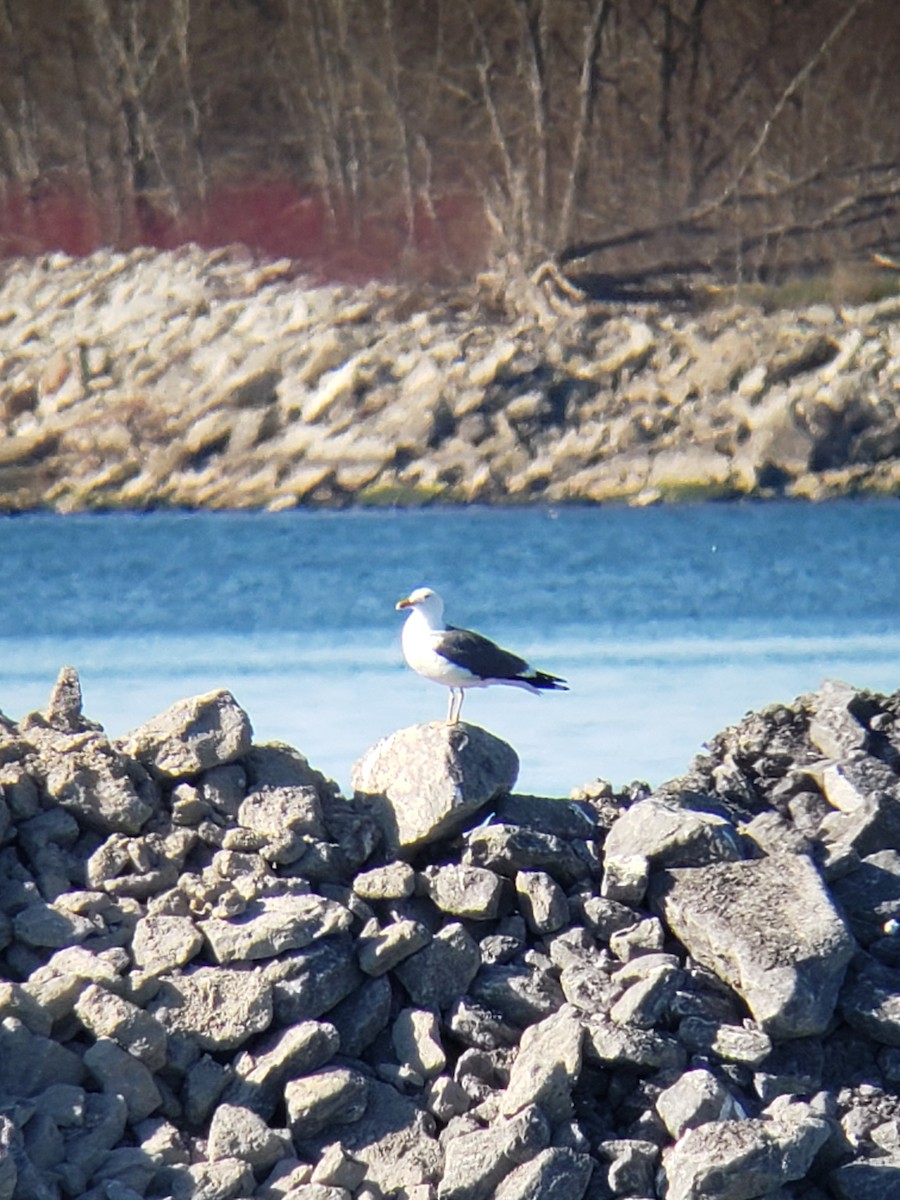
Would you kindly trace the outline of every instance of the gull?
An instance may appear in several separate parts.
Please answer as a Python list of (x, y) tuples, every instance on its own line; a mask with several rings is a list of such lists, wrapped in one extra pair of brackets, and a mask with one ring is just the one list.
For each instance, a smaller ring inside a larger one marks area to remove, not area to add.
[(402, 634), (402, 647), (407, 664), (416, 672), (425, 678), (448, 687), (450, 694), (447, 723), (458, 723), (466, 688), (502, 685), (524, 688), (536, 694), (546, 690), (568, 690), (566, 681), (559, 677), (533, 669), (525, 660), (502, 648), (479, 633), (445, 624), (443, 620), (444, 603), (439, 594), (428, 587), (418, 587), (395, 605), (397, 610), (410, 610)]

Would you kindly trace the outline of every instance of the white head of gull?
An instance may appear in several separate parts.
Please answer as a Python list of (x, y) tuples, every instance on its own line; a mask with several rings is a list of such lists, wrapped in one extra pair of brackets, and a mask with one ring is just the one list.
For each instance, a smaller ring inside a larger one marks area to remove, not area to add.
[(479, 633), (445, 624), (443, 618), (444, 604), (440, 594), (427, 587), (419, 587), (397, 603), (396, 609), (409, 611), (402, 635), (402, 647), (407, 664), (420, 675), (450, 689), (447, 723), (458, 723), (466, 688), (500, 685), (520, 687), (539, 695), (544, 690), (568, 690), (565, 680), (533, 668), (522, 658), (502, 648)]

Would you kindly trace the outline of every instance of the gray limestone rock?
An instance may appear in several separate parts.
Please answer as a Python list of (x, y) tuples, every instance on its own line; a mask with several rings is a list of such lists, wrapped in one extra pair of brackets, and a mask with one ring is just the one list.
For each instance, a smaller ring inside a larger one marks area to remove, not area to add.
[(233, 1200), (252, 1195), (255, 1188), (255, 1180), (251, 1166), (240, 1158), (225, 1158), (214, 1161), (204, 1161), (185, 1167), (178, 1166), (169, 1168), (158, 1176), (154, 1185), (166, 1188), (166, 1193), (173, 1200)]
[(152, 814), (149, 788), (137, 787), (134, 776), (135, 772), (113, 749), (107, 740), (99, 734), (79, 734), (72, 738), (81, 744), (71, 747), (54, 747), (44, 751), (44, 785), (49, 796), (54, 802), (80, 819), (91, 828), (103, 833), (118, 832), (137, 834)]
[(472, 830), (467, 837), (463, 861), (465, 865), (484, 867), (513, 879), (519, 871), (542, 870), (566, 887), (590, 878), (590, 866), (576, 851), (571, 843), (555, 835), (517, 825), (503, 824), (488, 824)]
[(721, 1081), (707, 1069), (699, 1068), (685, 1072), (675, 1083), (661, 1091), (656, 1100), (656, 1109), (670, 1135), (677, 1141), (686, 1131), (712, 1121), (725, 1121), (737, 1119), (740, 1115), (737, 1104), (731, 1094)]
[(496, 797), (510, 791), (518, 774), (518, 759), (511, 747), (475, 725), (434, 723), (402, 729), (372, 746), (353, 768), (352, 785), (357, 799), (366, 805), (382, 830), (387, 845), (395, 851), (408, 851), (461, 830), (471, 816), (489, 804)]
[(368, 979), (327, 1013), (328, 1022), (336, 1028), (339, 1036), (341, 1053), (348, 1057), (359, 1057), (386, 1026), (390, 1018), (393, 994), (389, 977), (385, 975)]
[(251, 1110), (239, 1105), (224, 1103), (217, 1107), (209, 1127), (207, 1154), (210, 1161), (232, 1158), (240, 1159), (255, 1169), (270, 1167), (286, 1155), (289, 1149), (284, 1138), (271, 1129), (261, 1117)]
[(445, 1009), (466, 992), (481, 964), (478, 945), (460, 923), (449, 923), (425, 947), (399, 964), (394, 973), (416, 1005), (423, 1008)]
[(154, 1017), (126, 999), (96, 984), (88, 984), (75, 1004), (75, 1013), (86, 1029), (96, 1038), (110, 1038), (153, 1071), (158, 1070), (166, 1061), (167, 1036), (164, 1027)]
[(869, 733), (852, 710), (859, 707), (859, 693), (849, 685), (839, 681), (825, 680), (818, 692), (811, 697), (811, 713), (809, 725), (809, 740), (826, 758), (841, 759), (857, 750), (866, 750)]
[(533, 1104), (537, 1105), (554, 1124), (572, 1118), (572, 1090), (578, 1081), (582, 1060), (583, 1024), (573, 1010), (565, 1009), (528, 1028), (523, 1033), (518, 1052), (512, 1065), (508, 1084), (500, 1101), (500, 1113), (510, 1116)]
[(831, 892), (841, 909), (854, 936), (866, 946), (883, 935), (887, 921), (900, 919), (900, 853), (894, 849), (887, 849), (868, 856), (851, 872), (831, 884)]
[(11, 1200), (15, 1192), (18, 1179), (18, 1173), (13, 1148), (16, 1136), (16, 1130), (12, 1121), (6, 1115), (0, 1115), (0, 1200)]
[(366, 974), (372, 976), (383, 975), (427, 945), (431, 940), (431, 934), (425, 926), (413, 920), (405, 919), (393, 922), (384, 928), (379, 928), (377, 921), (373, 920), (362, 930), (357, 941), (359, 965)]
[(304, 854), (311, 838), (324, 839), (325, 831), (320, 800), (315, 788), (309, 785), (301, 787), (268, 787), (254, 790), (241, 802), (237, 816), (239, 826), (260, 836), (262, 840), (259, 853), (267, 862), (279, 864), (294, 862)]
[(285, 1101), (291, 1129), (299, 1144), (323, 1131), (359, 1120), (365, 1111), (369, 1100), (367, 1079), (360, 1071), (346, 1067), (331, 1066), (290, 1081), (285, 1086)]
[(767, 1058), (772, 1049), (772, 1040), (764, 1031), (746, 1024), (739, 1026), (695, 1016), (689, 1016), (680, 1022), (678, 1033), (680, 1042), (693, 1053), (712, 1054), (722, 1061), (740, 1063), (757, 1066)]
[(900, 1157), (889, 1159), (880, 1159), (872, 1161), (861, 1160), (845, 1164), (830, 1172), (827, 1183), (834, 1200), (900, 1200)]
[[(129, 1114), (125, 1099), (111, 1089), (104, 1092), (88, 1092), (85, 1096), (82, 1119), (65, 1130), (65, 1158), (57, 1168), (64, 1190), (71, 1195), (78, 1195), (86, 1189), (87, 1182), (106, 1160), (110, 1152), (122, 1140)], [(129, 1057), (113, 1046), (118, 1055)]]
[(102, 922), (62, 910), (41, 900), (25, 907), (13, 918), (12, 931), (17, 939), (34, 948), (56, 949), (81, 943), (94, 934), (106, 932)]
[(507, 964), (497, 963), (483, 966), (471, 984), (470, 994), (476, 1001), (480, 1001), (508, 1022), (523, 1028), (557, 1011), (565, 1000), (558, 981), (548, 968), (523, 962), (515, 962)]
[(554, 932), (564, 926), (569, 918), (569, 904), (565, 893), (558, 883), (547, 873), (540, 871), (519, 871), (514, 878), (519, 907), (529, 928), (535, 933), (541, 934)]
[(441, 1043), (439, 1022), (433, 1012), (423, 1009), (405, 1008), (397, 1015), (391, 1030), (392, 1043), (399, 1062), (415, 1071), (423, 1080), (438, 1076), (446, 1064), (446, 1057)]
[(191, 919), (187, 916), (149, 915), (136, 922), (131, 947), (135, 963), (149, 972), (164, 973), (185, 965), (199, 952), (203, 944), (203, 936)]
[(649, 859), (655, 868), (668, 867), (698, 866), (713, 862), (738, 860), (743, 857), (736, 828), (717, 813), (679, 805), (671, 797), (650, 796), (627, 809), (612, 825), (604, 843), (604, 857), (607, 862), (637, 855)]
[(181, 1033), (190, 1037), (203, 1049), (215, 1052), (236, 1048), (252, 1036), (267, 1029), (271, 1022), (273, 1013), (271, 986), (256, 972), (225, 968), (199, 967), (181, 976), (166, 978), (148, 1008), (170, 1033)]
[(273, 957), (287, 950), (301, 949), (315, 939), (339, 933), (349, 928), (353, 917), (342, 905), (317, 895), (299, 895), (288, 893), (261, 897), (250, 901), (244, 911), (232, 918), (212, 917), (197, 924), (209, 944), (216, 961), (222, 964)]
[(84, 1066), (81, 1058), (69, 1048), (50, 1038), (34, 1033), (16, 1017), (8, 1016), (0, 1024), (0, 1062), (2, 1066), (2, 1090), (14, 1097), (26, 1097), (38, 1095), (53, 1083), (80, 1085), (84, 1077)]
[(251, 745), (252, 732), (249, 719), (227, 690), (221, 689), (177, 702), (164, 712), (124, 736), (119, 743), (121, 750), (158, 775), (174, 778), (191, 778), (214, 767), (229, 763), (247, 753)]
[[(433, 1135), (433, 1118), (423, 1110), (416, 1099), (404, 1096), (389, 1084), (370, 1079), (368, 1083), (368, 1104), (363, 1116), (340, 1129), (340, 1142), (344, 1153), (354, 1160), (363, 1163), (366, 1169), (365, 1180), (375, 1188), (374, 1195), (409, 1194), (409, 1190), (424, 1185), (434, 1185), (440, 1177), (442, 1162), (441, 1148)], [(326, 1129), (316, 1137), (304, 1139), (304, 1152), (318, 1156), (336, 1139), (334, 1129)]]
[(271, 1119), (277, 1106), (284, 1078), (307, 1074), (324, 1066), (336, 1054), (340, 1046), (338, 1030), (328, 1022), (304, 1021), (285, 1029), (266, 1034), (252, 1051), (243, 1051), (237, 1055), (232, 1064), (234, 1076), (225, 1093), (226, 1101), (251, 1110), (266, 1120)]
[(680, 1070), (685, 1064), (687, 1057), (686, 1051), (675, 1037), (667, 1033), (620, 1025), (601, 1015), (587, 1019), (586, 1026), (585, 1054), (591, 1060), (607, 1067), (618, 1067), (629, 1066), (644, 1070)]
[(84, 1064), (105, 1093), (123, 1098), (127, 1107), (128, 1119), (131, 1124), (135, 1124), (149, 1116), (161, 1105), (163, 1097), (150, 1070), (140, 1061), (125, 1051), (109, 1038), (101, 1037), (84, 1052)]
[(359, 873), (354, 878), (353, 889), (356, 894), (366, 901), (401, 899), (411, 896), (415, 888), (416, 874), (412, 866), (400, 859), (394, 862)]
[[(846, 968), (855, 945), (813, 865), (803, 857), (787, 856), (669, 871), (659, 876), (654, 893), (655, 905), (693, 957), (741, 993), (762, 1028), (780, 1038), (799, 1037), (823, 1032), (831, 1018)], [(777, 924), (770, 919), (773, 912), (780, 914)]]
[(611, 1007), (610, 1015), (614, 1021), (649, 1029), (659, 1023), (667, 1013), (677, 987), (679, 976), (678, 970), (668, 965), (661, 965), (630, 985)]
[(431, 866), (423, 869), (420, 876), (424, 890), (441, 911), (457, 917), (475, 920), (491, 920), (498, 916), (506, 885), (502, 877), (486, 868), (451, 863), (443, 866)]
[(655, 1193), (654, 1179), (659, 1150), (655, 1143), (633, 1138), (607, 1139), (597, 1147), (598, 1155), (609, 1163), (606, 1172), (609, 1189), (616, 1196), (648, 1196)]
[(577, 1153), (569, 1148), (552, 1147), (538, 1153), (533, 1159), (517, 1167), (500, 1183), (494, 1194), (494, 1200), (581, 1200), (589, 1185), (595, 1164), (589, 1155)]
[(874, 960), (867, 960), (861, 955), (860, 960), (854, 964), (840, 995), (840, 1009), (847, 1022), (881, 1045), (900, 1047), (900, 970), (890, 968)]
[(356, 959), (355, 943), (349, 936), (344, 934), (316, 940), (304, 949), (283, 956), (264, 967), (264, 975), (273, 984), (273, 998), (276, 1020), (283, 1025), (321, 1016), (343, 1000), (356, 988), (363, 978)]
[(486, 1200), (514, 1167), (532, 1159), (549, 1145), (550, 1127), (540, 1108), (533, 1106), (505, 1120), (494, 1122), (489, 1128), (472, 1130), (451, 1138), (445, 1144), (444, 1170), (438, 1189), (439, 1200)]
[(771, 1119), (710, 1122), (688, 1131), (663, 1156), (659, 1195), (665, 1200), (695, 1200), (697, 1196), (714, 1195), (722, 1200), (750, 1200), (767, 1195), (785, 1184), (804, 1178), (816, 1154), (830, 1135), (830, 1123), (806, 1105), (797, 1104), (785, 1108)]

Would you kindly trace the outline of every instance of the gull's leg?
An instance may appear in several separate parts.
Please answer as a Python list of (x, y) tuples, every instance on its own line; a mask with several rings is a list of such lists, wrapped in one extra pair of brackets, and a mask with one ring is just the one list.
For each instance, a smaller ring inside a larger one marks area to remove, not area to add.
[(459, 698), (456, 713), (456, 722), (458, 723), (460, 719), (462, 706), (465, 695), (465, 688), (459, 688)]
[(449, 724), (454, 723), (453, 713), (455, 700), (455, 688), (450, 688), (448, 711), (446, 721)]

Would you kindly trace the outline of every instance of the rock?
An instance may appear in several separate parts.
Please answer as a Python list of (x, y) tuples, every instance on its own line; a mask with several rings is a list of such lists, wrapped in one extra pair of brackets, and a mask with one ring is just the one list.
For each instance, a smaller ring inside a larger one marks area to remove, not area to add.
[(347, 934), (318, 939), (302, 950), (285, 955), (267, 966), (266, 977), (273, 983), (273, 1002), (277, 1021), (282, 1025), (317, 1017), (330, 1010), (351, 993), (363, 978), (357, 963), (354, 942)]
[(0, 1200), (12, 1200), (18, 1179), (18, 1172), (13, 1154), (13, 1144), (15, 1136), (15, 1127), (10, 1119), (5, 1116), (0, 1116)]
[(556, 1012), (565, 1000), (558, 982), (548, 969), (522, 962), (491, 964), (480, 969), (471, 986), (471, 997), (482, 1002), (506, 1021), (523, 1028)]
[[(654, 901), (667, 922), (695, 959), (714, 971), (743, 996), (759, 1024), (770, 1034), (785, 1038), (821, 1033), (831, 1019), (846, 967), (853, 953), (854, 942), (831, 902), (814, 867), (806, 860), (792, 855), (751, 861), (672, 870), (660, 875)], [(769, 913), (778, 911), (781, 919), (776, 925), (769, 920)]]
[(73, 737), (71, 746), (57, 745), (43, 756), (46, 762), (45, 787), (50, 799), (101, 833), (117, 832), (137, 834), (153, 812), (146, 789), (139, 791), (128, 765), (113, 750), (105, 738), (96, 734), (80, 734)]
[(358, 940), (358, 958), (360, 966), (365, 973), (372, 976), (382, 975), (398, 966), (402, 962), (431, 942), (431, 935), (426, 927), (413, 920), (402, 920), (394, 922), (383, 929), (379, 929), (377, 922), (373, 920), (363, 930)]
[(236, 1105), (225, 1103), (218, 1106), (210, 1123), (207, 1153), (210, 1161), (231, 1158), (241, 1159), (255, 1169), (271, 1166), (285, 1156), (286, 1149), (285, 1140), (277, 1135), (258, 1115), (249, 1109)]
[(324, 839), (325, 835), (324, 822), (318, 793), (313, 786), (297, 787), (267, 787), (253, 791), (242, 801), (238, 810), (237, 819), (239, 825), (260, 835), (265, 840), (259, 852), (268, 863), (290, 863), (301, 857), (306, 850), (310, 838)]
[[(368, 1105), (364, 1115), (352, 1124), (341, 1127), (340, 1140), (344, 1154), (365, 1165), (367, 1182), (379, 1193), (387, 1195), (426, 1184), (434, 1185), (440, 1177), (442, 1162), (440, 1147), (432, 1134), (432, 1118), (424, 1113), (416, 1101), (402, 1095), (390, 1085), (374, 1080), (368, 1080)], [(320, 1155), (326, 1146), (335, 1140), (333, 1129), (327, 1129), (315, 1138), (306, 1140), (304, 1144), (311, 1154)]]
[(492, 825), (480, 826), (469, 833), (463, 860), (466, 866), (481, 866), (513, 880), (519, 871), (539, 870), (544, 871), (564, 886), (585, 880), (591, 874), (588, 865), (577, 853), (571, 844), (558, 836), (516, 825)]
[(572, 1091), (580, 1075), (582, 1055), (583, 1027), (581, 1020), (571, 1011), (562, 1010), (524, 1031), (510, 1074), (509, 1082), (500, 1101), (500, 1113), (509, 1117), (535, 1103), (554, 1124), (572, 1118)]
[(304, 1021), (290, 1027), (265, 1036), (261, 1043), (255, 1045), (253, 1052), (242, 1051), (233, 1062), (234, 1077), (225, 1094), (225, 1099), (231, 1103), (245, 1107), (267, 1120), (271, 1120), (279, 1101), (281, 1088), (285, 1077), (303, 1075), (320, 1068), (330, 1061), (340, 1048), (340, 1036), (335, 1026), (328, 1022)]
[(809, 726), (809, 740), (828, 758), (841, 759), (856, 751), (863, 751), (867, 748), (868, 732), (854, 712), (854, 708), (859, 711), (859, 693), (848, 685), (837, 681), (826, 680), (814, 698)]
[(287, 894), (262, 897), (251, 901), (243, 912), (232, 918), (211, 918), (197, 923), (218, 962), (222, 964), (273, 957), (284, 951), (302, 948), (315, 939), (339, 933), (350, 927), (351, 915), (343, 906), (317, 895), (302, 895)]
[(677, 804), (670, 798), (654, 795), (631, 806), (612, 824), (604, 844), (605, 862), (624, 860), (632, 856), (646, 857), (655, 867), (694, 867), (714, 862), (738, 860), (743, 857), (736, 829), (731, 823), (716, 813)]
[(700, 1068), (686, 1072), (674, 1083), (659, 1094), (656, 1101), (656, 1109), (670, 1134), (677, 1141), (686, 1131), (711, 1122), (719, 1122), (737, 1119), (740, 1115), (737, 1104), (727, 1088), (708, 1070)]
[(796, 1104), (769, 1120), (716, 1121), (689, 1130), (663, 1156), (661, 1196), (666, 1200), (693, 1200), (698, 1196), (714, 1194), (724, 1200), (748, 1200), (765, 1195), (792, 1181), (805, 1178), (814, 1157), (830, 1135), (830, 1127), (827, 1121), (813, 1112), (808, 1105)]
[(127, 1109), (129, 1123), (136, 1124), (154, 1112), (162, 1103), (163, 1098), (151, 1073), (144, 1064), (123, 1050), (112, 1040), (102, 1036), (84, 1052), (84, 1064), (105, 1093), (123, 1098)]
[(136, 964), (148, 971), (162, 974), (187, 964), (200, 950), (203, 944), (203, 936), (189, 917), (158, 915), (149, 915), (136, 922), (132, 942), (132, 953)]
[(531, 1160), (517, 1167), (503, 1180), (494, 1193), (495, 1200), (541, 1200), (552, 1197), (552, 1200), (581, 1200), (587, 1189), (594, 1166), (592, 1159), (587, 1154), (578, 1154), (569, 1149), (554, 1147), (541, 1151)]
[(762, 1063), (772, 1051), (772, 1040), (762, 1029), (727, 1024), (690, 1015), (680, 1023), (678, 1032), (681, 1043), (692, 1052), (704, 1054), (712, 1053), (722, 1061), (741, 1063), (756, 1066)]
[(671, 966), (663, 965), (650, 972), (647, 976), (630, 985), (611, 1007), (610, 1014), (613, 1020), (621, 1024), (628, 1024), (648, 1029), (653, 1028), (667, 1013), (678, 983), (679, 972)]
[(329, 1023), (337, 1029), (342, 1053), (349, 1057), (359, 1057), (386, 1026), (390, 1018), (393, 995), (390, 981), (385, 975), (368, 980), (327, 1013)]
[(497, 917), (504, 893), (504, 882), (501, 876), (484, 868), (450, 863), (446, 865), (425, 867), (421, 874), (422, 885), (426, 893), (441, 911), (454, 916), (476, 920), (491, 920)]
[(235, 701), (230, 692), (223, 689), (180, 701), (161, 714), (124, 736), (118, 743), (124, 753), (136, 759), (158, 775), (174, 778), (190, 778), (212, 768), (229, 763), (247, 753), (250, 748), (252, 732), (248, 717)]
[(655, 1143), (634, 1139), (612, 1139), (601, 1143), (597, 1148), (601, 1158), (608, 1159), (607, 1182), (610, 1189), (616, 1196), (648, 1195), (655, 1192), (654, 1179), (659, 1150)]
[(354, 878), (353, 888), (357, 895), (368, 901), (377, 900), (403, 899), (412, 895), (415, 887), (416, 873), (408, 863), (399, 860), (358, 874)]
[(6, 1017), (0, 1024), (0, 1060), (3, 1064), (3, 1091), (14, 1097), (28, 1097), (40, 1094), (53, 1083), (80, 1085), (85, 1074), (82, 1059), (70, 1049), (48, 1037), (32, 1033), (22, 1022), (13, 1017)]
[(373, 746), (353, 768), (352, 784), (356, 798), (367, 806), (383, 832), (387, 844), (396, 852), (402, 849), (406, 852), (461, 830), (470, 817), (512, 788), (518, 772), (518, 758), (510, 747), (478, 727), (462, 723), (453, 726), (437, 722), (401, 730)]
[(400, 1012), (394, 1022), (391, 1033), (392, 1043), (399, 1062), (408, 1066), (424, 1080), (430, 1079), (440, 1074), (446, 1064), (446, 1058), (441, 1044), (439, 1022), (432, 1011), (408, 1008)]
[(398, 965), (395, 974), (417, 1007), (445, 1009), (466, 992), (482, 963), (477, 945), (461, 924), (452, 923), (447, 925), (422, 949)]
[(840, 1009), (847, 1022), (880, 1044), (891, 1046), (900, 1046), (900, 970), (894, 970), (882, 964), (860, 957), (851, 970), (840, 997)]
[(599, 1014), (586, 1021), (585, 1030), (586, 1034), (585, 1051), (588, 1057), (606, 1067), (622, 1067), (626, 1066), (649, 1070), (679, 1070), (685, 1065), (687, 1054), (676, 1038), (667, 1033), (620, 1025)]
[(569, 905), (564, 891), (547, 873), (539, 871), (519, 871), (514, 880), (520, 908), (530, 929), (536, 933), (549, 933), (559, 929), (569, 920)]
[(181, 976), (165, 980), (150, 1006), (150, 1010), (170, 1033), (182, 1033), (190, 1037), (203, 1049), (215, 1052), (236, 1048), (250, 1037), (267, 1029), (273, 1016), (271, 985), (254, 972), (223, 968), (199, 967)]
[(292, 1132), (299, 1143), (335, 1125), (351, 1124), (361, 1118), (368, 1103), (368, 1084), (365, 1076), (351, 1068), (332, 1066), (313, 1072), (299, 1079), (289, 1081), (285, 1088), (285, 1102)]
[(511, 1118), (494, 1124), (488, 1129), (477, 1129), (452, 1138), (446, 1142), (444, 1169), (438, 1189), (439, 1200), (486, 1200), (515, 1166), (532, 1159), (549, 1145), (550, 1129), (546, 1118), (537, 1107), (531, 1107)]
[(165, 1029), (156, 1019), (129, 1001), (95, 984), (89, 984), (75, 1003), (75, 1013), (87, 1030), (97, 1038), (110, 1038), (153, 1071), (162, 1067), (166, 1060), (167, 1037)]
[(891, 1160), (865, 1161), (850, 1162), (832, 1171), (828, 1177), (829, 1188), (835, 1200), (900, 1200), (900, 1158)]

